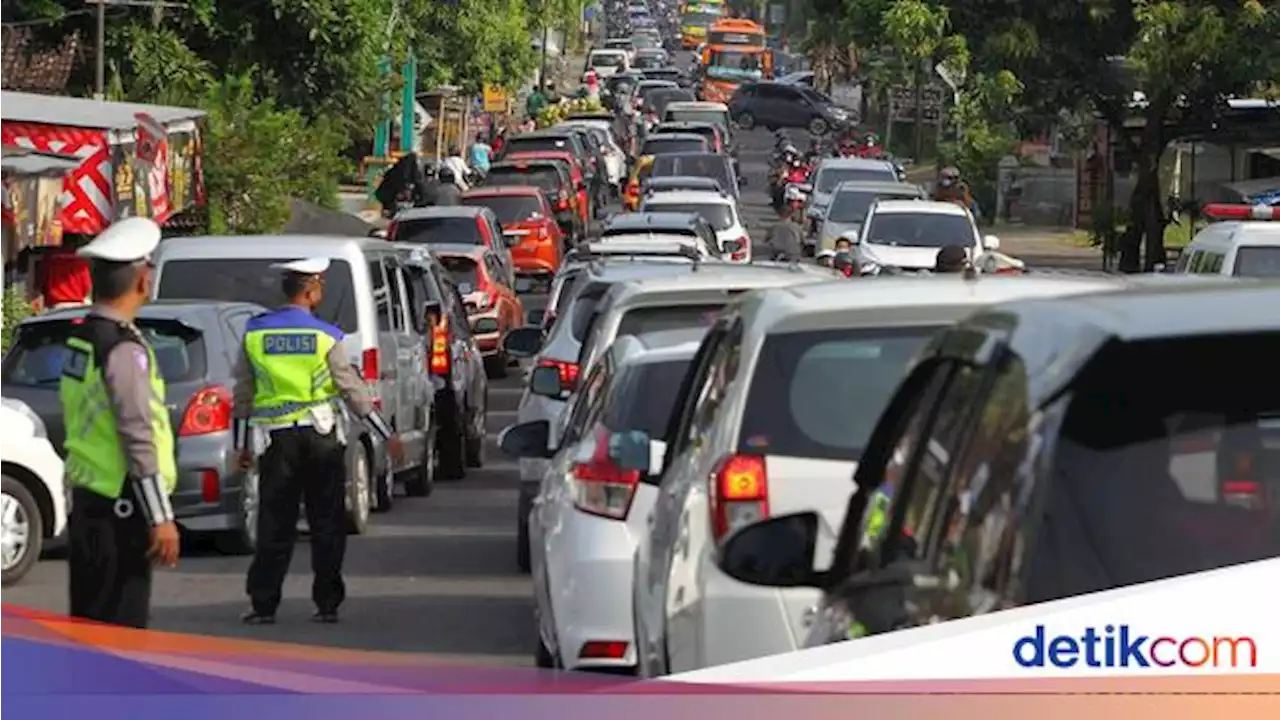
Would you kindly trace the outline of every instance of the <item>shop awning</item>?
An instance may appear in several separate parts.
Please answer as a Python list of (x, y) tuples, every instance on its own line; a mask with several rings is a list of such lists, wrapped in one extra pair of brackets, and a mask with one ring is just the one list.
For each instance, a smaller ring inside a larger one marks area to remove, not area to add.
[(0, 117), (5, 122), (24, 122), (105, 130), (132, 130), (139, 124), (135, 116), (143, 112), (165, 125), (182, 120), (192, 120), (206, 116), (205, 112), (198, 109), (119, 102), (8, 91), (1, 91), (0, 96)]
[(0, 160), (0, 169), (6, 177), (11, 175), (24, 176), (28, 175), (51, 176), (64, 176), (80, 166), (80, 159), (74, 156), (25, 150), (20, 148), (4, 147), (2, 160)]

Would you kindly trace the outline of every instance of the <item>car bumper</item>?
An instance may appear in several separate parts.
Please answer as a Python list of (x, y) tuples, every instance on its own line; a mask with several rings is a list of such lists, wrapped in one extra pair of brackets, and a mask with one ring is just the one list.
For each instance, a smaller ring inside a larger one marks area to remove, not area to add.
[[(547, 533), (544, 559), (560, 657), (565, 669), (608, 668), (624, 668), (636, 665), (632, 602), (633, 558), (636, 544), (625, 522), (591, 516), (570, 507), (562, 509), (562, 519), (555, 531)], [(578, 658), (583, 646), (590, 642), (627, 642), (626, 653), (618, 659)]]
[(177, 442), (178, 474), (176, 487), (171, 500), (176, 519), (185, 530), (196, 532), (237, 531), (243, 523), (242, 507), (244, 474), (236, 466), (231, 432), (219, 432), (205, 435), (183, 438)]
[(6, 457), (6, 462), (10, 462), (31, 472), (45, 485), (49, 493), (54, 517), (45, 521), (52, 526), (47, 529), (50, 537), (57, 537), (63, 534), (66, 528), (68, 510), (67, 501), (68, 494), (64, 480), (64, 461), (47, 439), (28, 437), (22, 440), (22, 448), (20, 453), (13, 453), (12, 457)]
[[(745, 660), (792, 651), (803, 646), (804, 637), (793, 637), (787, 608), (803, 602), (805, 606), (817, 607), (821, 600), (820, 591), (805, 589), (781, 590), (752, 586), (730, 578), (708, 559), (703, 564), (705, 612), (701, 614), (705, 624), (700, 628), (704, 667)], [(685, 642), (694, 642), (697, 638), (672, 638), (667, 639), (672, 646)], [(741, 631), (746, 627), (752, 628), (748, 634)]]
[(551, 275), (555, 273), (559, 264), (555, 260), (533, 255), (523, 256), (516, 255), (513, 259), (513, 263), (517, 274), (528, 275)]

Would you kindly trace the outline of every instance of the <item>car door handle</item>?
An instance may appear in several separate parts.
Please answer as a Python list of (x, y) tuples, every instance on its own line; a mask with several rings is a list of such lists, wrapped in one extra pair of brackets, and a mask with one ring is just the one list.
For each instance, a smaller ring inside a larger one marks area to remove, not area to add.
[(806, 627), (811, 627), (817, 618), (818, 612), (818, 606), (810, 606), (803, 609), (801, 620), (802, 626)]

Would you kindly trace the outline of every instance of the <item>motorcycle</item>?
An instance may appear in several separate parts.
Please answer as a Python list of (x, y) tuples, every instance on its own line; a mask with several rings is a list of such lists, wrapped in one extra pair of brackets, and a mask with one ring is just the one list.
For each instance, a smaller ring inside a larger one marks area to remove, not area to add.
[(789, 213), (793, 215), (798, 212), (802, 213), (804, 208), (807, 204), (812, 190), (812, 185), (805, 183), (789, 182), (784, 189), (784, 200)]

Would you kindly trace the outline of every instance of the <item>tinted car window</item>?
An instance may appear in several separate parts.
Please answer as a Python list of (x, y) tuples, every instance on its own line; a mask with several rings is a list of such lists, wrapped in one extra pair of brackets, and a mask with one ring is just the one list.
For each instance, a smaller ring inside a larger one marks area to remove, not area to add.
[(838, 222), (860, 222), (864, 220), (871, 205), (878, 199), (911, 199), (919, 196), (912, 194), (898, 194), (870, 191), (849, 191), (845, 190), (835, 195), (828, 213), (828, 219)]
[(723, 189), (730, 190), (734, 188), (729, 161), (723, 156), (711, 154), (702, 154), (698, 155), (660, 155), (656, 157), (652, 167), (652, 175), (657, 177), (668, 176), (685, 176), (706, 177), (715, 180)]
[(727, 113), (717, 110), (673, 110), (665, 116), (665, 120), (673, 122), (701, 122), (718, 124), (723, 130), (728, 130), (729, 124)]
[[(296, 260), (296, 256), (275, 258), (231, 259), (213, 258), (179, 259), (163, 262), (156, 297), (162, 299), (224, 300), (250, 302), (270, 308), (279, 307), (287, 301), (282, 292), (279, 271), (268, 266), (272, 264)], [(316, 312), (316, 316), (350, 334), (359, 329), (352, 283), (352, 268), (345, 260), (332, 259), (325, 277), (325, 289), (322, 301)]]
[(590, 59), (590, 63), (591, 67), (600, 68), (612, 68), (621, 67), (625, 61), (625, 55), (612, 53), (593, 53)]
[(638, 308), (628, 311), (622, 316), (617, 333), (618, 337), (629, 335), (635, 336), (657, 332), (703, 327), (711, 327), (723, 309), (723, 304), (705, 304)]
[(820, 168), (815, 183), (816, 192), (827, 193), (833, 192), (840, 183), (848, 181), (871, 182), (895, 182), (897, 178), (893, 170), (886, 168)]
[[(22, 326), (3, 365), (3, 382), (17, 386), (44, 387), (59, 385), (65, 354), (65, 343), (75, 325), (69, 318), (67, 321), (48, 321)], [(168, 383), (186, 382), (204, 377), (206, 370), (206, 353), (203, 332), (174, 321), (140, 318), (135, 322), (151, 345), (162, 377)]]
[(517, 137), (509, 140), (503, 154), (509, 154), (521, 152), (552, 151), (574, 151), (575, 149), (571, 140), (564, 137), (555, 137), (531, 136)]
[[(1109, 345), (1077, 379), (1055, 450), (1047, 513), (1027, 583), (1028, 602), (1038, 602), (1280, 556), (1280, 539), (1275, 516), (1280, 478), (1280, 390), (1267, 363), (1240, 363), (1239, 358), (1275, 357), (1280, 351), (1280, 333), (1192, 338)], [(1187, 383), (1190, 377), (1214, 377), (1213, 383)]]
[(500, 223), (506, 224), (519, 222), (529, 219), (537, 219), (542, 217), (543, 209), (542, 204), (537, 196), (519, 195), (479, 195), (463, 198), (463, 204), (470, 206), (480, 206), (487, 207), (494, 212)]
[(572, 337), (580, 342), (588, 333), (597, 307), (600, 301), (607, 292), (610, 286), (606, 284), (592, 284), (585, 287), (576, 297), (572, 304), (571, 310), (572, 314), (570, 330)]
[(925, 213), (882, 213), (873, 215), (867, 234), (868, 242), (875, 244), (916, 247), (941, 247), (952, 244), (970, 246), (975, 244), (974, 230), (970, 220), (966, 216)]
[(770, 335), (763, 345), (749, 391), (740, 437), (740, 452), (842, 460), (857, 460), (881, 413), (905, 373), (910, 360), (934, 332), (935, 328), (914, 328), (820, 330)]
[(646, 95), (644, 104), (647, 110), (656, 114), (662, 116), (665, 110), (666, 106), (672, 102), (683, 101), (691, 101), (695, 100), (691, 92), (682, 90), (668, 89), (656, 90), (650, 95)]
[(455, 256), (440, 256), (439, 261), (449, 274), (457, 286), (468, 285), (475, 289), (478, 285), (477, 263), (471, 257)]
[(516, 185), (537, 187), (549, 192), (556, 192), (561, 186), (564, 181), (560, 173), (550, 166), (523, 170), (512, 167), (492, 167), (485, 179), (485, 184), (493, 186), (508, 185)]
[(368, 263), (368, 269), (371, 282), (372, 296), (375, 303), (379, 330), (385, 332), (392, 331), (392, 307), (391, 292), (382, 262), (378, 260), (374, 260)]
[(647, 139), (644, 143), (640, 152), (641, 155), (658, 155), (667, 153), (686, 152), (704, 152), (709, 148), (705, 139), (680, 138), (660, 136)]
[(650, 201), (644, 204), (643, 211), (661, 212), (692, 213), (700, 215), (717, 231), (727, 230), (733, 226), (734, 218), (731, 206), (721, 203), (674, 203), (654, 202)]
[(1233, 274), (1237, 276), (1269, 278), (1280, 278), (1280, 247), (1270, 246), (1241, 246), (1237, 250)]
[(407, 219), (398, 221), (393, 239), (397, 242), (428, 244), (465, 244), (482, 245), (483, 241), (477, 220), (473, 217), (460, 216), (456, 217), (438, 217)]
[(690, 363), (689, 359), (654, 362), (628, 365), (619, 375), (617, 389), (610, 394), (612, 402), (606, 407), (602, 422), (612, 432), (639, 430), (654, 438), (661, 437), (673, 408), (682, 381)]

